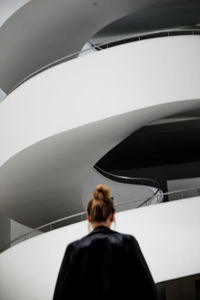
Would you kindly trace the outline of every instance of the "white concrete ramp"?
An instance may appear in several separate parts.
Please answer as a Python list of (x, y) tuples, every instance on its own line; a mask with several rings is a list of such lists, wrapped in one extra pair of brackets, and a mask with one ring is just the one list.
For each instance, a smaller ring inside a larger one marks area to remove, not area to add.
[[(114, 229), (120, 232), (134, 235), (138, 240), (156, 283), (182, 277), (200, 273), (200, 220), (199, 216), (200, 206), (200, 197), (196, 197), (177, 201), (175, 201), (117, 213), (116, 218), (116, 226)], [(70, 242), (82, 237), (88, 233), (87, 221), (78, 223), (61, 228), (48, 233), (43, 234), (21, 243), (0, 254), (0, 288), (2, 300), (51, 300), (53, 295), (55, 285), (59, 269), (64, 253), (66, 247)]]

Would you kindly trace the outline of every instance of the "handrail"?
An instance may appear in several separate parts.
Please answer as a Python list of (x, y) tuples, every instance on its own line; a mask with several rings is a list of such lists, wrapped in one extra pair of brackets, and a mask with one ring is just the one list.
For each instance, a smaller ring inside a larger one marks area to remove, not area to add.
[[(0, 248), (0, 252), (2, 252), (9, 248), (13, 243), (23, 238), (26, 238), (28, 234), (29, 235), (37, 232), (38, 234), (38, 230), (40, 230), (57, 223), (79, 216), (84, 217), (86, 216), (86, 212), (79, 212), (81, 213), (74, 214), (70, 216), (64, 217), (53, 221), (38, 227), (27, 233), (20, 236), (13, 240), (8, 244), (1, 249)], [(160, 195), (156, 195), (161, 198), (163, 199), (158, 199), (157, 203), (161, 203), (162, 202), (164, 197), (167, 196), (171, 195), (180, 194), (181, 192), (182, 196), (184, 192), (195, 191), (197, 191), (200, 195), (200, 186), (196, 187), (194, 187), (190, 188), (177, 190), (170, 192), (162, 193), (162, 191)], [(143, 202), (139, 204), (136, 208), (139, 208), (149, 204), (150, 200), (152, 205), (152, 201), (155, 197), (155, 195), (152, 197), (144, 198), (135, 200), (131, 200), (123, 202), (117, 203), (115, 205), (116, 208), (123, 205), (140, 202), (143, 201)], [(40, 235), (43, 232), (39, 232)], [(52, 230), (52, 228), (50, 227), (51, 229), (49, 230)], [(179, 199), (178, 197), (177, 201)]]
[(155, 197), (161, 190), (159, 182), (153, 179), (147, 178), (132, 177), (124, 176), (119, 175), (108, 172), (100, 168), (99, 166), (95, 165), (94, 164), (94, 168), (101, 174), (105, 177), (114, 181), (129, 184), (135, 184), (144, 185), (157, 188), (156, 189), (156, 190), (151, 197)]
[(132, 177), (119, 175), (111, 173), (100, 168), (99, 166), (95, 165), (94, 164), (94, 168), (105, 177), (117, 182), (121, 182), (129, 184), (138, 183), (136, 184), (151, 186), (151, 187), (155, 187), (158, 189), (160, 189), (160, 185), (158, 181), (155, 180), (150, 178), (146, 178)]
[[(163, 197), (173, 195), (182, 193), (180, 194), (183, 194), (185, 192), (194, 191), (198, 191), (196, 192), (200, 193), (200, 187), (191, 187), (193, 188), (182, 189), (174, 191), (163, 193), (162, 194)], [(138, 206), (137, 208), (139, 208), (145, 205), (148, 201), (149, 200), (145, 201)]]
[(174, 35), (182, 33), (184, 35), (186, 32), (191, 34), (192, 36), (196, 33), (200, 33), (200, 29), (198, 28), (178, 28), (174, 29), (167, 29), (155, 31), (151, 31), (143, 33), (139, 33), (131, 35), (129, 35), (123, 38), (114, 39), (108, 42), (98, 43), (100, 44), (95, 44), (89, 43), (92, 45), (89, 48), (80, 50), (68, 55), (54, 61), (40, 68), (27, 76), (18, 83), (7, 92), (7, 96), (8, 95), (18, 87), (26, 81), (38, 74), (44, 71), (61, 63), (65, 62), (74, 58), (78, 57), (80, 54), (89, 52), (89, 51), (94, 49), (98, 50), (102, 50), (105, 48), (109, 48), (114, 46), (120, 43), (120, 44), (128, 42), (137, 41), (143, 39), (159, 37), (164, 36), (170, 36), (171, 32)]
[[(136, 203), (143, 200), (149, 201), (153, 198), (158, 194), (160, 190), (160, 186), (158, 182), (155, 180), (147, 178), (137, 178), (112, 174), (108, 172), (103, 170), (95, 164), (94, 168), (100, 173), (106, 177), (115, 181), (119, 182), (128, 183), (132, 184), (137, 182), (137, 184), (145, 185), (150, 186), (155, 185), (156, 189), (156, 192), (150, 197), (143, 199), (134, 201), (134, 203)], [(31, 231), (18, 237), (14, 239), (7, 245), (4, 247), (7, 249), (9, 245), (24, 237), (47, 227), (73, 218), (76, 217), (81, 216), (85, 216), (86, 214), (85, 212), (81, 212), (76, 214), (75, 214), (65, 217), (59, 219), (40, 226), (35, 228)], [(128, 201), (115, 204), (116, 208), (117, 207), (121, 205), (128, 204), (133, 202), (133, 200), (129, 201)]]
[[(65, 217), (58, 219), (40, 226), (35, 228), (29, 232), (22, 235), (14, 239), (1, 249), (0, 248), (0, 252), (4, 251), (9, 248), (11, 244), (15, 243), (17, 241), (27, 237), (27, 235), (30, 235), (39, 231), (40, 230), (53, 225), (61, 222), (64, 221), (71, 219), (78, 216), (82, 217), (86, 216), (86, 211), (82, 212)], [(141, 202), (139, 201), (145, 200), (145, 202), (150, 200), (155, 197), (155, 194), (153, 194), (153, 196), (146, 198), (138, 199), (134, 201), (134, 200), (127, 201), (118, 203), (115, 204), (115, 208), (117, 208), (119, 206), (127, 204)], [(39, 232), (40, 235), (43, 232)]]

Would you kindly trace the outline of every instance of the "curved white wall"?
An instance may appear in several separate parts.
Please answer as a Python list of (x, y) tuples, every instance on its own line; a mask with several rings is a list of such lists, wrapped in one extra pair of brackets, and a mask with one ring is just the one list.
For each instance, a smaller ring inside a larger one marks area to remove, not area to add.
[[(151, 271), (154, 278), (155, 282), (159, 282), (190, 275), (200, 273), (200, 234), (199, 236), (200, 224), (199, 212), (200, 208), (200, 197), (171, 202), (123, 212), (117, 213), (116, 218), (117, 225), (115, 229), (123, 233), (133, 234), (139, 242)], [(57, 276), (63, 255), (66, 247), (68, 243), (87, 234), (87, 222), (84, 221), (44, 234), (21, 243), (0, 254), (0, 271), (1, 269), (0, 284), (1, 296), (3, 300), (50, 300), (52, 297)], [(10, 287), (12, 281), (12, 289)]]
[(200, 69), (200, 36), (179, 36), (151, 39), (122, 45), (98, 52), (61, 64), (34, 77), (22, 85), (0, 103), (0, 138), (1, 142), (0, 163), (0, 185), (1, 211), (15, 220), (30, 227), (35, 227), (64, 216), (82, 211), (81, 194), (84, 176), (103, 155), (115, 146), (127, 136), (139, 128), (166, 115), (192, 108), (200, 108), (200, 87), (199, 83)]
[[(135, 110), (161, 104), (184, 100), (199, 99), (200, 95), (199, 77), (200, 73), (200, 36), (179, 36), (151, 39), (145, 40), (115, 47), (86, 56), (64, 63), (42, 73), (31, 79), (19, 87), (0, 104), (0, 137), (1, 143), (0, 166), (11, 157), (23, 149), (48, 137), (64, 131), (107, 118)], [(153, 119), (158, 119), (160, 115), (155, 115)]]
[(145, 10), (150, 6), (159, 1), (157, 0), (141, 0), (137, 1), (127, 0), (103, 0), (99, 1), (83, 0), (31, 0), (20, 9), (10, 18), (4, 24), (0, 29), (0, 40), (1, 44), (0, 61), (0, 79), (1, 87), (7, 94), (17, 84), (28, 75), (53, 61), (61, 58), (75, 52), (80, 51), (84, 44), (100, 30), (109, 24), (128, 15)]

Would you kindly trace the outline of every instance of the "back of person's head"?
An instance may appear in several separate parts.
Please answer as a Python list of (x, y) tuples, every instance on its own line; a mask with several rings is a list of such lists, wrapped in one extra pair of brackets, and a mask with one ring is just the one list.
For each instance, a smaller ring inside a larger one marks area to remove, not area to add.
[(93, 197), (89, 200), (88, 204), (87, 211), (90, 216), (92, 222), (105, 222), (108, 218), (109, 216), (115, 212), (113, 201), (111, 197), (111, 193), (109, 188), (105, 185), (97, 185), (93, 192)]

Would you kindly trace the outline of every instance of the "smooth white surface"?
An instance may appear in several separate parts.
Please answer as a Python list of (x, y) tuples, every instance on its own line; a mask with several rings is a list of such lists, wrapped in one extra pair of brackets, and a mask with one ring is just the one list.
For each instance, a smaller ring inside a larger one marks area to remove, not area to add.
[(115, 47), (88, 55), (62, 64), (42, 73), (23, 84), (5, 99), (0, 105), (0, 138), (1, 142), (0, 163), (0, 187), (1, 211), (15, 220), (31, 227), (35, 227), (59, 218), (82, 211), (81, 193), (85, 175), (102, 156), (129, 135), (144, 125), (173, 113), (200, 107), (200, 87), (199, 83), (200, 69), (200, 36), (181, 36), (145, 40)]
[[(138, 209), (121, 212), (116, 215), (116, 230), (123, 233), (128, 233), (133, 235), (137, 238), (154, 278), (155, 282), (159, 282), (172, 279), (199, 273), (200, 271), (200, 237), (199, 233), (200, 227), (200, 220), (199, 216), (200, 204), (200, 197), (197, 197)], [(21, 243), (0, 254), (0, 268), (1, 270), (0, 283), (1, 296), (3, 300), (51, 300), (59, 269), (65, 249), (68, 243), (81, 237), (88, 233), (87, 222), (84, 221), (44, 234)], [(10, 288), (10, 282), (12, 282), (12, 288)]]
[(82, 48), (85, 43), (100, 30), (109, 24), (117, 20), (140, 10), (144, 10), (158, 1), (156, 0), (140, 0), (136, 1), (130, 0), (102, 0), (97, 2), (89, 0), (31, 0), (20, 9), (10, 18), (3, 25), (0, 29), (0, 41), (1, 45), (0, 58), (0, 79), (1, 87), (8, 93), (16, 85), (27, 76), (44, 66), (56, 60), (78, 51)]
[(42, 73), (31, 79), (18, 88), (0, 104), (0, 139), (2, 143), (0, 158), (0, 165), (21, 150), (48, 137), (79, 126), (135, 110), (160, 104), (183, 100), (200, 99), (200, 91), (199, 79), (200, 73), (200, 36), (180, 36), (145, 40), (115, 47), (67, 62)]

